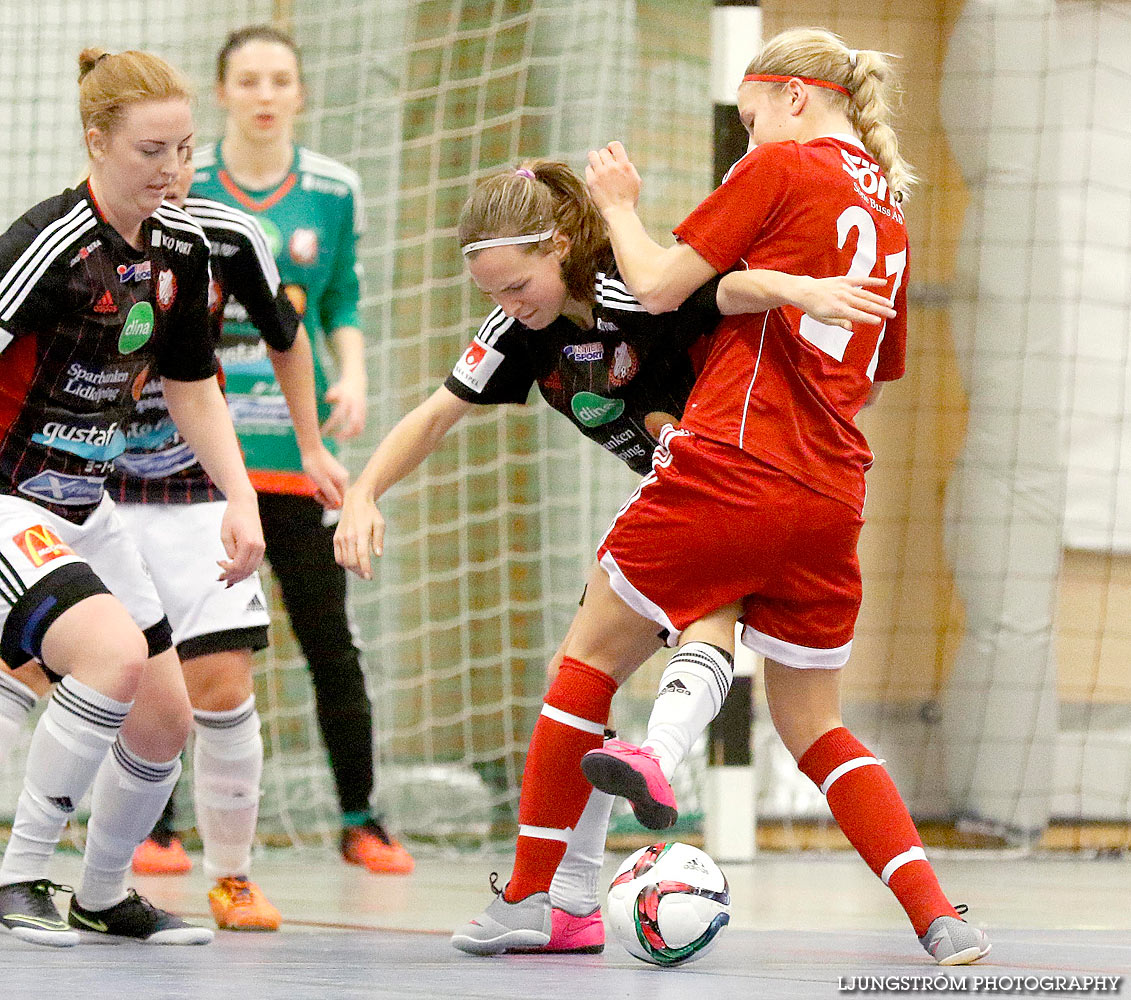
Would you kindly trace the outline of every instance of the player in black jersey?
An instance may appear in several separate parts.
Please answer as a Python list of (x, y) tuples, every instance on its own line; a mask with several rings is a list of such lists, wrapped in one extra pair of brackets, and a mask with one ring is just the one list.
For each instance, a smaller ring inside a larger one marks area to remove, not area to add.
[[(249, 877), (264, 752), (253, 692), (253, 651), (267, 647), (269, 613), (257, 572), (228, 588), (216, 583), (214, 569), (225, 502), (168, 415), (160, 382), (152, 379), (136, 395), (133, 414), (124, 425), (126, 450), (116, 459), (104, 486), (117, 502), (116, 511), (144, 559), (172, 628), (172, 637), (185, 674), (194, 717), (194, 791), (197, 828), (203, 842), (205, 871), (214, 882), (208, 900), (219, 928), (275, 930), (281, 915)], [(311, 348), (282, 284), (262, 228), (251, 215), (209, 199), (187, 197), (194, 171), (188, 162), (167, 194), (168, 202), (186, 209), (209, 237), (211, 266), (209, 314), (214, 342), (220, 344), (225, 307), (248, 315), (261, 334), (287, 403), (305, 468), (328, 507), (339, 507), (349, 473), (324, 447), (319, 431)], [(173, 795), (156, 827), (134, 853), (133, 870), (139, 874), (175, 874), (190, 871), (192, 864), (175, 832)], [(13, 674), (0, 670), (0, 713), (9, 722), (25, 719), (50, 683), (32, 662)], [(0, 761), (10, 747), (0, 745)]]
[(736, 314), (793, 304), (819, 320), (841, 326), (886, 315), (887, 303), (866, 288), (873, 279), (840, 278), (816, 279), (767, 271), (733, 272), (712, 283), (677, 312), (652, 316), (636, 301), (619, 277), (603, 222), (590, 201), (584, 182), (564, 163), (538, 160), (491, 177), (478, 188), (461, 213), (460, 239), (476, 284), (497, 303), (441, 387), (405, 417), (387, 434), (346, 496), (334, 545), (339, 564), (371, 579), (370, 553), (381, 554), (385, 522), (374, 503), (432, 453), (451, 428), (476, 406), (526, 402), (534, 383), (545, 400), (584, 434), (643, 475), (650, 469), (660, 427), (667, 419), (679, 419), (693, 383), (696, 340), (714, 327), (721, 313)]
[[(662, 424), (678, 420), (694, 381), (694, 343), (716, 326), (721, 308), (730, 313), (755, 312), (788, 302), (839, 326), (888, 306), (855, 279), (814, 279), (761, 271), (730, 274), (709, 284), (676, 312), (651, 316), (628, 291), (618, 275), (603, 220), (590, 199), (585, 183), (565, 163), (537, 160), (493, 176), (479, 186), (460, 214), (459, 236), (472, 278), (497, 304), (441, 388), (399, 422), (379, 446), (355, 485), (348, 489), (334, 543), (338, 562), (367, 579), (372, 576), (370, 554), (381, 552), (385, 524), (375, 501), (431, 453), (450, 429), (475, 406), (525, 402), (535, 381), (544, 399), (583, 433), (643, 475), (652, 466)], [(612, 798), (595, 792), (574, 832), (551, 891), (553, 932), (543, 952), (598, 950), (603, 937), (595, 893), (594, 862), (602, 853)], [(552, 678), (560, 659), (560, 650), (548, 669)]]
[[(274, 931), (281, 915), (249, 877), (264, 751), (253, 690), (253, 652), (266, 647), (270, 613), (257, 573), (231, 588), (217, 588), (208, 575), (212, 557), (205, 543), (223, 514), (224, 502), (170, 420), (158, 390), (144, 394), (126, 431), (127, 446), (108, 482), (119, 502), (119, 512), (148, 565), (173, 628), (173, 639), (182, 662), (194, 715), (193, 787), (197, 829), (203, 842), (205, 871), (214, 882), (208, 901), (219, 928)], [(222, 365), (246, 361), (246, 353), (259, 350), (269, 358), (283, 393), (305, 471), (325, 507), (338, 508), (349, 473), (325, 447), (319, 430), (312, 349), (284, 287), (261, 225), (249, 214), (208, 198), (188, 197), (194, 170), (188, 163), (167, 197), (201, 225), (209, 239), (211, 255), (210, 318)], [(151, 836), (134, 852), (133, 871), (146, 874), (186, 871), (192, 865), (174, 833), (173, 799)], [(262, 335), (259, 344), (225, 342), (221, 333), (226, 314), (246, 317)]]
[[(114, 55), (87, 49), (80, 56), (80, 109), (90, 160), (89, 180), (32, 208), (0, 237), (0, 655), (10, 664), (37, 658), (49, 673), (61, 678), (32, 737), (23, 792), (0, 870), (0, 925), (23, 939), (51, 945), (75, 945), (82, 934), (176, 944), (206, 943), (213, 935), (149, 904), (123, 885), (131, 854), (159, 816), (180, 771), (179, 757), (193, 717), (167, 619), (136, 548), (120, 523), (103, 481), (125, 446), (125, 426), (149, 379), (161, 379), (171, 417), (229, 503), (220, 529), (225, 551), (218, 577), (231, 586), (253, 573), (265, 550), (255, 499), (215, 375), (217, 367), (207, 322), (208, 242), (196, 221), (162, 200), (192, 148), (191, 88), (180, 74), (155, 56), (132, 51)], [(93, 785), (83, 875), (65, 923), (57, 912), (46, 870), (60, 831)]]

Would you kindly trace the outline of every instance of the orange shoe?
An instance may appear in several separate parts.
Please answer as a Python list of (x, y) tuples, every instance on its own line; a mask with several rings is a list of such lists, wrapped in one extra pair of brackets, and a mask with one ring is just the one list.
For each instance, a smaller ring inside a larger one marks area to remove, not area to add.
[(345, 827), (341, 834), (340, 851), (343, 858), (349, 863), (361, 866), (374, 873), (397, 874), (408, 874), (413, 871), (415, 863), (412, 857), (400, 843), (391, 837), (378, 820), (370, 819), (360, 826)]
[(244, 877), (231, 876), (218, 879), (216, 884), (209, 892), (208, 897), (211, 910), (218, 928), (241, 931), (276, 931), (281, 923), (281, 913), (266, 898), (258, 886)]
[(156, 830), (136, 848), (132, 857), (132, 869), (135, 874), (146, 875), (176, 875), (188, 873), (193, 867), (192, 861), (188, 856), (180, 840), (175, 834), (162, 830)]

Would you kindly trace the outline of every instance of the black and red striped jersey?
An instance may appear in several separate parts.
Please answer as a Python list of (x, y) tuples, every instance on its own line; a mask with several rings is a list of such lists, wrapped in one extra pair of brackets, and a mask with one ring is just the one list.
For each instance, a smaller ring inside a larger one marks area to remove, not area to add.
[(594, 329), (585, 331), (563, 316), (542, 330), (532, 330), (497, 307), (485, 321), (443, 385), (457, 397), (473, 404), (524, 403), (535, 381), (546, 403), (569, 419), (581, 433), (602, 446), (642, 475), (648, 471), (657, 442), (644, 425), (646, 415), (657, 410), (681, 417), (696, 376), (690, 352), (701, 336), (712, 331), (720, 319), (716, 300), (718, 279), (710, 280), (676, 311), (650, 315), (625, 287), (610, 253), (596, 277), (594, 293)]
[[(265, 354), (265, 345), (282, 352), (293, 345), (301, 322), (284, 289), (267, 237), (259, 222), (249, 214), (213, 199), (189, 197), (184, 210), (202, 227), (210, 243), (212, 281), (209, 290), (209, 329), (223, 365), (226, 352)], [(126, 449), (116, 460), (106, 484), (115, 500), (127, 503), (185, 503), (206, 502), (222, 498), (169, 417), (159, 380), (146, 385), (125, 428)], [(228, 346), (220, 338), (225, 319), (252, 322), (263, 338), (253, 345), (244, 340)]]
[(125, 428), (147, 385), (166, 377), (184, 382), (212, 377), (218, 367), (208, 326), (208, 241), (198, 223), (175, 206), (163, 205), (141, 226), (139, 249), (129, 245), (103, 216), (86, 182), (33, 206), (0, 237), (0, 491), (33, 501), (76, 523), (81, 523), (102, 499), (106, 475), (126, 446)]

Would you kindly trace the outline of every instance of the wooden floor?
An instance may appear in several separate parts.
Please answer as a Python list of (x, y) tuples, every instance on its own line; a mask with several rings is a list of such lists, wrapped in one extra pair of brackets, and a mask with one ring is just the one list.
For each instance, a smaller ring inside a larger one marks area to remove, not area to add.
[[(278, 934), (221, 933), (205, 948), (83, 947), (51, 950), (0, 935), (0, 997), (27, 1000), (64, 993), (86, 1000), (220, 1000), (334, 1000), (350, 998), (607, 998), (619, 997), (676, 998), (834, 997), (864, 977), (928, 977), (940, 993), (940, 976), (975, 977), (964, 988), (987, 993), (986, 979), (997, 979), (999, 988), (1075, 976), (1123, 976), (1131, 971), (1131, 861), (1124, 857), (1040, 856), (986, 852), (933, 852), (936, 868), (953, 901), (969, 903), (970, 917), (990, 932), (995, 950), (982, 964), (962, 970), (941, 970), (929, 961), (887, 890), (855, 857), (841, 852), (803, 855), (762, 854), (754, 864), (725, 866), (734, 899), (731, 922), (713, 952), (699, 963), (664, 971), (635, 961), (612, 939), (601, 956), (471, 958), (450, 948), (450, 930), (480, 910), (490, 900), (487, 877), (492, 870), (508, 873), (511, 857), (422, 855), (411, 877), (375, 876), (343, 864), (329, 851), (271, 850), (257, 858), (253, 876), (285, 914), (285, 926)], [(207, 923), (206, 884), (198, 868), (186, 877), (136, 878), (137, 889), (165, 907)], [(79, 858), (61, 853), (52, 874), (61, 883), (78, 879)], [(621, 856), (608, 855), (605, 876), (611, 876)]]

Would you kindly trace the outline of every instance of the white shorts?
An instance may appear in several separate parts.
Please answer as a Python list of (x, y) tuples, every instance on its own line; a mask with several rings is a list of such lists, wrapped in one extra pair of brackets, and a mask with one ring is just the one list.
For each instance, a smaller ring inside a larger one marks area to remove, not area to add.
[(10, 495), (0, 495), (0, 629), (3, 657), (13, 668), (39, 655), (39, 645), (47, 628), (61, 613), (90, 595), (108, 591), (120, 600), (138, 626), (148, 635), (151, 656), (169, 647), (168, 628), (162, 604), (141, 555), (120, 520), (113, 501), (107, 494), (85, 523), (77, 525), (32, 502)]
[(173, 629), (173, 641), (182, 660), (211, 653), (245, 649), (258, 650), (267, 647), (267, 632), (270, 619), (262, 586), (257, 572), (230, 587), (217, 580), (220, 570), (216, 562), (227, 558), (221, 540), (221, 525), (227, 501), (189, 504), (118, 504), (117, 509), (122, 521), (149, 568), (152, 580)]

